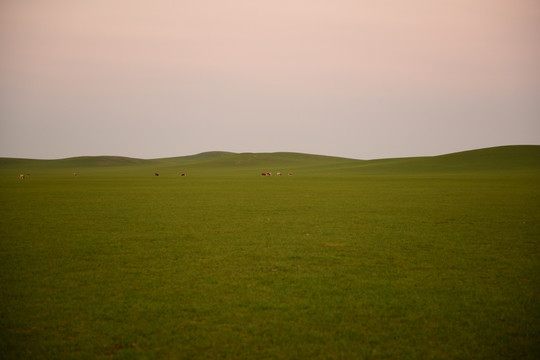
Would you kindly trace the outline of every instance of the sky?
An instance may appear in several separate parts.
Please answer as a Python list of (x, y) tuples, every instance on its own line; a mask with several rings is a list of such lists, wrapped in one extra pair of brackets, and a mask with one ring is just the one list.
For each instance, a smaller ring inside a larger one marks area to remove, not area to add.
[(0, 0), (0, 157), (53, 159), (77, 156), (114, 155), (149, 159), (188, 155), (209, 151), (256, 152), (288, 151), (363, 159), (436, 155), (494, 146), (520, 144), (540, 144), (540, 2), (534, 0), (100, 0)]

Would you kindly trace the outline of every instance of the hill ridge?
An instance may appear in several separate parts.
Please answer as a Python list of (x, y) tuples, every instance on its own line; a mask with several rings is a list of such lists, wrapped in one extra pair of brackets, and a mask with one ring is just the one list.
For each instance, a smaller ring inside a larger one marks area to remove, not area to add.
[(238, 153), (219, 151), (210, 151), (192, 155), (166, 158), (146, 159), (118, 156), (84, 156), (53, 160), (42, 160), (10, 158), (0, 158), (0, 169), (59, 168), (101, 168), (105, 169), (146, 167), (156, 169), (188, 169), (195, 171), (210, 173), (217, 169), (224, 173), (252, 173), (256, 171), (283, 171), (290, 169), (313, 173), (344, 174), (395, 174), (416, 173), (489, 172), (525, 170), (540, 171), (540, 145), (505, 145), (432, 156), (394, 158), (364, 160), (324, 155), (318, 155), (294, 152)]

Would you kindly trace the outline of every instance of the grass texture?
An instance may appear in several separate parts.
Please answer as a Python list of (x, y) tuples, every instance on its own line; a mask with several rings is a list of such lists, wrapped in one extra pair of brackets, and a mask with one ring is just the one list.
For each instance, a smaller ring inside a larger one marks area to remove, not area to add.
[[(518, 146), (485, 149), (436, 157), (363, 161), (292, 153), (258, 154), (207, 153), (189, 157), (149, 160), (108, 157), (94, 157), (53, 160), (0, 159), (0, 357), (4, 359), (474, 359), (540, 358), (540, 146)], [(292, 172), (293, 176), (260, 177), (261, 171)], [(31, 175), (18, 180), (19, 173)]]

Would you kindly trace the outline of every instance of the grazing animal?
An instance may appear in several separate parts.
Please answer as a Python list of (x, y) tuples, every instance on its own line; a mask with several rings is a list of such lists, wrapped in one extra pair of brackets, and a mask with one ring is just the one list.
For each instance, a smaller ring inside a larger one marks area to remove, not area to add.
[(188, 175), (186, 173), (182, 173), (181, 176), (184, 177)]
[(73, 176), (76, 177), (77, 175), (77, 173), (73, 173)]
[(267, 172), (267, 176), (272, 176), (272, 173), (271, 172)]
[(288, 176), (292, 176), (292, 173), (290, 172), (289, 171)]
[(159, 173), (157, 173), (153, 174), (157, 177), (159, 176)]
[(25, 175), (24, 174), (20, 174), (19, 177), (19, 179), (24, 179), (25, 177)]
[(277, 176), (281, 176), (283, 174), (281, 172), (277, 172)]
[(267, 176), (267, 173), (263, 172), (262, 174), (261, 172), (261, 176)]

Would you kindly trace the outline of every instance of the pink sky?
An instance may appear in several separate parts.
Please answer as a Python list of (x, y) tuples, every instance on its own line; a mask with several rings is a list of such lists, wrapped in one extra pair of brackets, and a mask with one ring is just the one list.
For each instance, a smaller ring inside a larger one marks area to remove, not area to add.
[(114, 154), (148, 158), (191, 154), (207, 150), (248, 151), (295, 151), (361, 158), (431, 155), (480, 147), (522, 143), (540, 144), (540, 3), (534, 0), (430, 0), (326, 1), (309, 0), (267, 1), (113, 1), (7, 0), (0, 4), (0, 116), (0, 156), (51, 158), (83, 155)]

